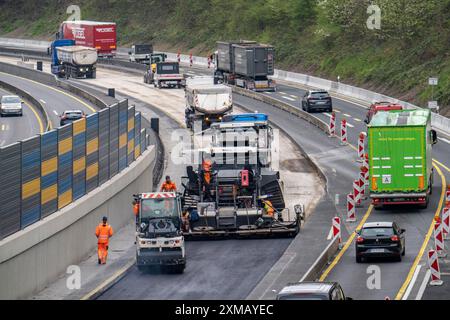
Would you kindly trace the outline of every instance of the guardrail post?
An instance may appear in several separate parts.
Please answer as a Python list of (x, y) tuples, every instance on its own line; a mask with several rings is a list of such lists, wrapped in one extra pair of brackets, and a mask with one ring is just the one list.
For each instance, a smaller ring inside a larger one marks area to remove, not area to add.
[(43, 71), (43, 62), (41, 61), (37, 61), (37, 70), (39, 71)]
[(115, 98), (115, 89), (113, 88), (109, 88), (108, 91), (108, 96)]

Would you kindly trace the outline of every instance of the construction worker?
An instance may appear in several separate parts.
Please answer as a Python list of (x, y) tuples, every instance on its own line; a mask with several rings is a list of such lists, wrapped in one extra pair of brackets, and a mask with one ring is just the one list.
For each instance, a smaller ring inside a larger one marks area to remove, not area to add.
[(176, 192), (177, 190), (176, 184), (173, 182), (171, 180), (170, 176), (166, 176), (166, 181), (162, 184), (160, 192)]
[(264, 210), (265, 215), (270, 216), (272, 219), (274, 216), (275, 210), (271, 201), (269, 200), (263, 200)]
[(103, 217), (102, 222), (96, 228), (95, 234), (98, 239), (98, 264), (106, 264), (109, 246), (109, 238), (113, 236), (113, 229), (107, 222), (107, 217)]
[(205, 199), (210, 202), (212, 198), (211, 191), (212, 170), (212, 164), (211, 160), (207, 159), (204, 159), (202, 163), (202, 173), (204, 188)]

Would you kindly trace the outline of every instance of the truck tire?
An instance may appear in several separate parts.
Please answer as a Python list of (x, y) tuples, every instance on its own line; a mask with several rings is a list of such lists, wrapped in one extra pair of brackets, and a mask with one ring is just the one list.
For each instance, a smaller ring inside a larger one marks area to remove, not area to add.
[(138, 270), (143, 273), (146, 273), (148, 271), (147, 267), (141, 265), (137, 265)]
[(185, 264), (179, 264), (181, 265), (177, 265), (171, 266), (170, 271), (175, 274), (180, 274), (184, 273), (185, 268)]

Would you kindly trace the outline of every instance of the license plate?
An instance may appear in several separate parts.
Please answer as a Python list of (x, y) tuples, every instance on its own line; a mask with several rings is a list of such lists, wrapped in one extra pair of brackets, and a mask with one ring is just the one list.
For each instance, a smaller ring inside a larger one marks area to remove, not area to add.
[(374, 253), (384, 253), (384, 249), (372, 249), (371, 252)]
[(322, 101), (317, 102), (318, 105), (323, 105), (327, 103), (323, 101)]

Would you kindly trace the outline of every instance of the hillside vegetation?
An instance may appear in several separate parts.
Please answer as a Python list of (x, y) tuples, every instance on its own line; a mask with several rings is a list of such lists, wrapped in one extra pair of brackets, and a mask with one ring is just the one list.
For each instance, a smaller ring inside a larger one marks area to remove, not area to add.
[[(105, 20), (118, 22), (119, 40), (121, 45), (149, 41), (153, 43), (160, 49), (188, 52), (198, 55), (206, 55), (215, 49), (215, 40), (244, 39), (254, 39), (277, 46), (277, 67), (321, 76), (335, 80), (339, 75), (342, 82), (360, 86), (388, 94), (424, 106), (431, 97), (431, 89), (426, 82), (429, 76), (438, 76), (440, 80), (439, 86), (433, 91), (441, 106), (450, 106), (450, 0), (252, 0), (159, 0), (136, 1), (132, 0), (82, 0), (76, 1), (52, 0), (28, 1), (24, 0), (0, 0), (0, 33), (7, 36), (50, 39), (56, 31), (59, 23), (67, 18), (66, 8), (71, 4), (78, 4), (81, 8), (82, 19)], [(365, 23), (370, 15), (366, 11), (371, 3), (381, 7), (381, 29), (369, 30)]]

